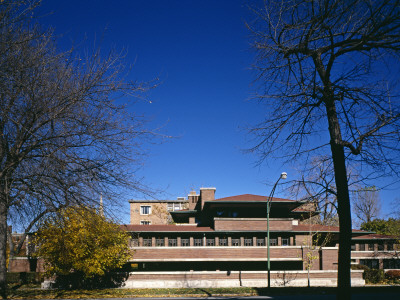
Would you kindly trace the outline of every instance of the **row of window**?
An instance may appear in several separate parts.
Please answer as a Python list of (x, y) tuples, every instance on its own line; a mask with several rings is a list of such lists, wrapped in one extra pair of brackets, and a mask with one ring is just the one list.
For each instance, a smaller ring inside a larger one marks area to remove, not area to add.
[[(243, 245), (241, 243), (241, 238), (232, 238), (231, 241), (232, 246), (266, 246), (265, 239), (261, 238), (257, 238), (255, 244), (253, 238), (247, 238), (243, 239)], [(193, 246), (216, 246), (216, 240), (213, 238), (193, 238)], [(153, 246), (153, 238), (143, 238), (143, 247), (149, 247)], [(174, 238), (168, 238), (168, 247), (174, 247), (178, 246), (178, 239)], [(155, 246), (160, 247), (165, 246), (165, 238), (155, 238)], [(181, 246), (186, 247), (190, 246), (190, 238), (181, 238)], [(218, 246), (228, 246), (228, 238), (220, 238), (218, 242)], [(281, 238), (281, 246), (289, 246), (290, 242), (289, 238)], [(270, 246), (277, 246), (278, 244), (277, 239), (270, 239)], [(133, 246), (138, 246), (139, 244), (138, 239), (132, 239)]]
[[(383, 269), (400, 269), (400, 260), (398, 259), (384, 259), (382, 260), (383, 264)], [(360, 259), (360, 264), (368, 267), (371, 269), (379, 269), (379, 260), (377, 259)]]
[[(369, 243), (367, 244), (358, 244), (358, 251), (366, 251), (366, 250), (370, 251), (374, 251), (375, 249), (374, 243)], [(394, 247), (393, 243), (386, 243), (387, 247), (386, 249), (387, 251), (391, 251), (395, 248)], [(384, 251), (385, 249), (384, 244), (380, 243), (378, 243), (377, 248), (378, 251)], [(354, 251), (356, 251), (356, 244), (352, 244), (351, 246), (351, 250)]]
[[(167, 203), (167, 211), (175, 211), (183, 209), (183, 203)], [(151, 215), (152, 211), (151, 206), (149, 205), (144, 205), (140, 206), (140, 214), (143, 215)], [(146, 223), (145, 225), (147, 225)]]

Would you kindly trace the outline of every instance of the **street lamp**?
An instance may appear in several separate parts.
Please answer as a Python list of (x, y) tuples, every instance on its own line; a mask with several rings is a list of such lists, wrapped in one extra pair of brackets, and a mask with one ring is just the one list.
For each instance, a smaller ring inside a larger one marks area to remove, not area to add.
[(275, 192), (275, 190), (280, 179), (285, 179), (287, 178), (287, 174), (286, 172), (282, 172), (280, 176), (274, 185), (268, 198), (267, 199), (267, 258), (268, 278), (268, 288), (270, 288), (270, 239), (269, 220), (269, 216), (270, 212), (271, 204), (272, 199)]

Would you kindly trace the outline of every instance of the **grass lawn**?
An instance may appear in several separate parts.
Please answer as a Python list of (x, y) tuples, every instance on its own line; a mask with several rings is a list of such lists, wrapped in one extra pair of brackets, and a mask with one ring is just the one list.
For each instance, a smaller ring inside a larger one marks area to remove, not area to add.
[[(321, 294), (335, 294), (337, 288), (325, 287), (314, 287), (310, 288), (302, 287), (281, 287), (268, 289), (264, 288), (250, 288), (246, 287), (238, 288), (191, 288), (169, 289), (105, 289), (83, 290), (42, 290), (39, 285), (9, 285), (9, 299), (64, 299), (111, 298), (123, 298), (146, 297), (177, 297), (181, 296), (194, 297), (229, 296), (243, 296), (266, 295), (297, 295), (312, 294), (316, 295)], [(394, 294), (399, 296), (400, 290), (400, 286), (367, 286), (363, 287), (352, 288), (353, 293), (361, 294), (376, 293), (387, 294), (390, 298)]]
[(117, 298), (140, 297), (161, 297), (185, 296), (204, 297), (228, 295), (238, 295), (243, 296), (258, 295), (257, 289), (251, 288), (209, 288), (201, 289), (191, 288), (169, 289), (104, 289), (82, 290), (44, 290), (40, 289), (40, 286), (28, 285), (15, 285), (13, 286), (9, 286), (8, 294), (10, 299), (56, 299), (60, 298), (64, 299), (107, 298)]

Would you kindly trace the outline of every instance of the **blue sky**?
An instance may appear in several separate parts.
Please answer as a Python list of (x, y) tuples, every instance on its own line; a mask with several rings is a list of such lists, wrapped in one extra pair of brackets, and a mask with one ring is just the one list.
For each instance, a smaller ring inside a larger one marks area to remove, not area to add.
[[(291, 178), (297, 165), (284, 165), (278, 161), (269, 161), (261, 166), (256, 166), (257, 156), (250, 154), (244, 154), (242, 150), (251, 147), (246, 128), (262, 121), (264, 107), (251, 100), (254, 89), (253, 82), (255, 75), (250, 68), (255, 56), (250, 47), (251, 40), (244, 21), (251, 21), (252, 16), (244, 1), (216, 1), (206, 0), (198, 1), (126, 0), (116, 1), (84, 0), (55, 1), (45, 0), (39, 10), (40, 22), (46, 26), (53, 26), (59, 38), (59, 46), (67, 48), (74, 44), (83, 48), (96, 45), (106, 52), (112, 48), (126, 52), (125, 62), (134, 65), (130, 77), (142, 81), (149, 81), (159, 77), (160, 85), (148, 94), (151, 101), (136, 105), (137, 112), (145, 114), (153, 128), (163, 126), (162, 132), (176, 137), (162, 144), (150, 146), (150, 153), (140, 174), (148, 185), (165, 191), (162, 197), (170, 199), (186, 195), (193, 187), (197, 192), (200, 187), (216, 187), (216, 197), (222, 197), (248, 193), (268, 196), (272, 185), (285, 170)], [(394, 190), (380, 193), (384, 203), (383, 214), (390, 212), (389, 203), (397, 196)], [(286, 196), (278, 188), (275, 196)], [(129, 219), (127, 213), (122, 219), (127, 223)], [(126, 195), (126, 200), (136, 196)]]

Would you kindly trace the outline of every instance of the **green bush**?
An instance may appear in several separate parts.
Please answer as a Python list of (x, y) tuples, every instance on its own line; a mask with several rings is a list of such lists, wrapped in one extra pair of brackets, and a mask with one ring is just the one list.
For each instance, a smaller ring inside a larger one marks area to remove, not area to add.
[(356, 265), (351, 265), (351, 269), (354, 270), (363, 270), (365, 271), (370, 270), (368, 266), (363, 265), (359, 264), (354, 264)]
[(387, 279), (392, 281), (399, 280), (400, 280), (400, 270), (390, 270), (385, 273), (386, 280)]
[(364, 278), (367, 284), (368, 283), (372, 283), (374, 284), (379, 283), (384, 281), (385, 277), (385, 275), (384, 270), (378, 269), (370, 269), (364, 271)]
[(7, 282), (10, 283), (26, 284), (31, 283), (39, 283), (41, 282), (43, 278), (43, 274), (42, 273), (32, 272), (8, 272), (7, 275)]

